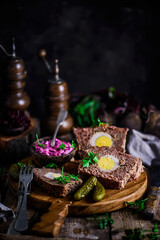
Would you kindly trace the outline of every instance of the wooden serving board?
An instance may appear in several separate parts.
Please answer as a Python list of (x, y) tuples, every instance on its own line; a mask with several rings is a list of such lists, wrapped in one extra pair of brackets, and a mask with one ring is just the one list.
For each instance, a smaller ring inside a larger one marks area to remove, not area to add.
[[(145, 192), (147, 188), (147, 176), (145, 170), (138, 179), (134, 181), (127, 183), (125, 188), (121, 190), (116, 190), (106, 189), (106, 193), (104, 198), (99, 202), (93, 202), (91, 193), (87, 197), (80, 201), (74, 201), (73, 195), (63, 198), (55, 198), (44, 192), (39, 188), (33, 185), (32, 192), (28, 196), (28, 200), (31, 205), (38, 208), (48, 209), (48, 212), (42, 215), (40, 221), (33, 226), (32, 230), (38, 234), (47, 236), (51, 235), (55, 237), (57, 236), (64, 221), (67, 215), (72, 215), (76, 216), (87, 215), (99, 214), (114, 211), (125, 207), (125, 201), (129, 201), (133, 202), (138, 199), (142, 197)], [(12, 191), (17, 192), (17, 182), (12, 180), (9, 176), (9, 185)], [(25, 162), (32, 158), (30, 157), (23, 160)]]

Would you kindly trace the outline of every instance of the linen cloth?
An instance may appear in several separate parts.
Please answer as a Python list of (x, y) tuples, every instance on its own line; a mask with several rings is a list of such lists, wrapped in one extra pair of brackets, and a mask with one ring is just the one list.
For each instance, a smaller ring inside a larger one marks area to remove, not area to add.
[(158, 159), (158, 157), (160, 162), (160, 138), (150, 134), (145, 134), (133, 129), (129, 134), (129, 140), (128, 138), (126, 149), (127, 147), (127, 152), (133, 156), (137, 157), (142, 159), (143, 164), (148, 165), (146, 166), (151, 166), (152, 160), (154, 159)]
[(0, 222), (3, 223), (1, 222), (6, 222), (11, 219), (15, 217), (14, 211), (11, 209), (7, 207), (1, 203), (0, 204)]

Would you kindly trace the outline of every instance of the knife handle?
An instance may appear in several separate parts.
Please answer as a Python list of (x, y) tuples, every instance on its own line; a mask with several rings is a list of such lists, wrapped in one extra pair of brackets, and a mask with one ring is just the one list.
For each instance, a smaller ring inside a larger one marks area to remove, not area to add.
[(150, 192), (148, 196), (148, 199), (146, 203), (146, 207), (143, 213), (144, 213), (144, 215), (147, 219), (151, 220), (155, 217), (158, 207), (160, 200), (160, 188), (156, 187), (157, 186), (152, 186)]

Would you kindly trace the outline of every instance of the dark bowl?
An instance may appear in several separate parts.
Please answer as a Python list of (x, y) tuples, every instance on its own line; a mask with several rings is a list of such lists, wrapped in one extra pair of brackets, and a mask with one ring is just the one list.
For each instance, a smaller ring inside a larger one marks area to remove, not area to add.
[[(30, 150), (33, 159), (33, 163), (38, 167), (41, 167), (46, 165), (52, 162), (53, 162), (59, 166), (59, 167), (63, 165), (64, 163), (69, 162), (71, 158), (75, 156), (76, 152), (76, 151), (74, 148), (70, 153), (59, 156), (49, 156), (41, 153), (35, 152), (35, 144), (38, 142), (36, 141), (31, 145)], [(44, 137), (39, 139), (39, 142), (42, 143), (47, 140), (52, 138), (50, 137)]]

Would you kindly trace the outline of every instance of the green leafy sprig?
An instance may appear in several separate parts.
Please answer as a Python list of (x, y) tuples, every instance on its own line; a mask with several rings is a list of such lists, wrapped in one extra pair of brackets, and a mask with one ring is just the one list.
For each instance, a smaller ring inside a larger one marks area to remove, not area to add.
[(89, 167), (90, 164), (94, 164), (98, 162), (97, 154), (95, 154), (89, 151), (88, 154), (89, 157), (85, 157), (82, 161), (83, 165), (83, 167)]
[(45, 144), (41, 144), (38, 137), (38, 134), (36, 134), (36, 138), (38, 143), (38, 147), (39, 146), (43, 148), (47, 147), (46, 146)]
[(94, 124), (93, 126), (95, 126), (95, 125), (99, 127), (103, 124), (113, 125), (111, 124), (113, 123), (106, 123), (100, 122), (102, 121), (98, 118), (99, 119), (93, 120)]
[(126, 229), (125, 232), (126, 235), (122, 237), (122, 240), (140, 240), (145, 238), (146, 240), (146, 237), (151, 240), (159, 239), (160, 235), (160, 232), (157, 227), (157, 222), (152, 229), (153, 230), (142, 230), (139, 228), (130, 229)]
[(64, 150), (66, 146), (63, 142), (59, 147), (58, 149), (60, 149)]
[(73, 149), (77, 150), (76, 146), (76, 142), (75, 144), (74, 140), (72, 140), (70, 148), (75, 148)]
[(108, 226), (114, 223), (114, 220), (110, 218), (108, 213), (105, 213), (105, 215), (93, 215), (92, 218), (97, 221), (98, 221), (98, 225), (100, 229), (104, 229)]
[(74, 119), (75, 125), (77, 125), (81, 127), (85, 127), (93, 125), (93, 120), (97, 115), (97, 113), (100, 107), (100, 102), (96, 97), (92, 96), (85, 96), (72, 110), (71, 115), (72, 115)]
[(72, 179), (76, 181), (77, 180), (80, 178), (79, 175), (76, 175), (67, 173), (68, 176)]
[(126, 206), (130, 207), (134, 209), (138, 212), (142, 212), (145, 208), (145, 204), (148, 198), (142, 200), (141, 199), (137, 200), (133, 203), (134, 202), (125, 202)]
[(55, 178), (55, 180), (56, 180), (63, 184), (71, 182), (70, 181), (70, 179), (72, 179), (76, 181), (77, 179), (78, 181), (79, 176), (75, 176), (77, 175), (67, 173), (68, 176), (65, 176), (63, 172), (63, 168), (64, 169), (62, 166), (62, 175), (59, 177)]
[(21, 168), (25, 166), (25, 164), (21, 162), (17, 162), (18, 166)]
[(56, 168), (57, 170), (58, 166), (53, 162), (52, 162), (48, 164), (44, 167), (47, 168)]

